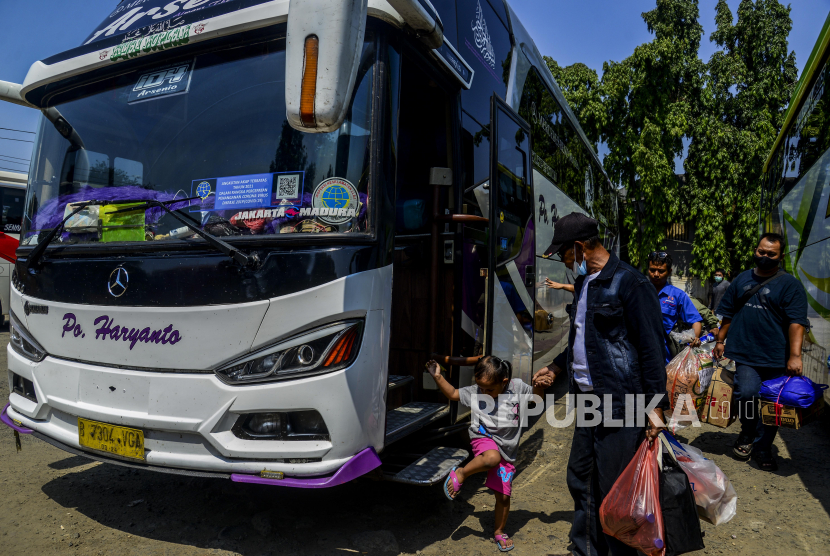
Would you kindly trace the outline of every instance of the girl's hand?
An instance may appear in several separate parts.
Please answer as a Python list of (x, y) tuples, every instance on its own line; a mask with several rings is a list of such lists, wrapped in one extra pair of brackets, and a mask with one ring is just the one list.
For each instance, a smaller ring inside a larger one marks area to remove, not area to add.
[(557, 282), (552, 281), (548, 278), (545, 279), (545, 284), (548, 288), (553, 289), (562, 289), (563, 285)]
[(430, 375), (435, 379), (441, 375), (441, 368), (435, 360), (431, 360), (426, 363), (426, 368)]

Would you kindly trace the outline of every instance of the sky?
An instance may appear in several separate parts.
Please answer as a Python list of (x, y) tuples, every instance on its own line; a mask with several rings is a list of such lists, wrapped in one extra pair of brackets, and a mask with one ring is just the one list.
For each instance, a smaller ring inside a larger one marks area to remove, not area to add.
[[(655, 7), (655, 0), (510, 0), (511, 5), (535, 41), (541, 53), (550, 56), (563, 65), (581, 62), (601, 72), (603, 62), (607, 60), (619, 61), (631, 54), (636, 46), (652, 39), (640, 14)], [(80, 45), (89, 34), (118, 4), (118, 0), (0, 0), (0, 21), (4, 22), (0, 40), (0, 80), (21, 83), (33, 62)], [(32, 148), (33, 133), (39, 120), (40, 112), (0, 101), (0, 146), (0, 169), (27, 170)], [(791, 3), (793, 28), (789, 37), (790, 49), (795, 51), (799, 72), (808, 57), (830, 9), (830, 0), (795, 0)], [(700, 51), (701, 58), (706, 62), (716, 48), (708, 39), (715, 26), (714, 17), (717, 0), (699, 0), (700, 18), (705, 34)], [(741, 0), (727, 0), (734, 13)]]

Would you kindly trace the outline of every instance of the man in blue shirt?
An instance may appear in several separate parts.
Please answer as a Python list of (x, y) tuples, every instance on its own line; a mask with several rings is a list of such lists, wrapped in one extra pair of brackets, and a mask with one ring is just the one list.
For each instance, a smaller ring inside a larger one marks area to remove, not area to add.
[[(778, 234), (768, 233), (761, 236), (753, 257), (756, 267), (739, 274), (725, 292), (716, 311), (724, 317), (713, 355), (719, 358), (725, 355), (736, 362), (735, 400), (739, 405), (741, 433), (732, 449), (736, 457), (744, 461), (753, 457), (761, 470), (777, 471), (777, 463), (772, 454), (772, 446), (778, 427), (763, 425), (759, 417), (759, 408), (756, 403), (762, 382), (785, 375), (801, 376), (803, 366), (801, 349), (807, 321), (807, 298), (803, 287), (796, 278), (779, 270), (784, 248), (784, 238)], [(761, 286), (751, 297), (745, 299), (757, 286)]]
[[(690, 344), (694, 347), (700, 345), (699, 339), (702, 328), (702, 317), (687, 294), (675, 286), (667, 283), (672, 271), (672, 258), (668, 253), (655, 251), (648, 256), (648, 275), (651, 282), (656, 288), (661, 309), (663, 326), (667, 338), (677, 323), (681, 322), (691, 326), (694, 332), (695, 340)], [(667, 364), (671, 359), (672, 355), (666, 343), (665, 354)]]

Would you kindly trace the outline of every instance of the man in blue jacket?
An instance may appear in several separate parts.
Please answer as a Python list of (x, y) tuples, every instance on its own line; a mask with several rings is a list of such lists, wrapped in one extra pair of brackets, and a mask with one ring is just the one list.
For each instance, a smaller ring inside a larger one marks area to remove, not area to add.
[(661, 251), (654, 251), (648, 257), (648, 275), (649, 279), (656, 289), (661, 309), (664, 332), (666, 364), (676, 353), (668, 347), (670, 339), (669, 335), (678, 323), (683, 323), (691, 326), (694, 333), (694, 339), (691, 343), (692, 347), (700, 346), (699, 338), (702, 328), (702, 317), (687, 294), (682, 290), (668, 283), (669, 278), (672, 272), (672, 258), (668, 253)]
[[(663, 427), (663, 409), (667, 408), (665, 361), (663, 355), (664, 344), (660, 309), (655, 289), (644, 275), (606, 250), (599, 239), (597, 222), (583, 214), (573, 213), (557, 220), (551, 252), (563, 253), (573, 246), (578, 277), (575, 283), (574, 300), (570, 310), (571, 323), (567, 355), (558, 362), (568, 369), (571, 394), (595, 394), (601, 401), (600, 412), (620, 422), (580, 427), (577, 419), (567, 471), (567, 483), (575, 504), (574, 519), (570, 535), (572, 553), (578, 556), (613, 555), (634, 556), (638, 551), (603, 533), (599, 517), (599, 508), (604, 498), (634, 455), (645, 436), (652, 441)], [(627, 403), (633, 403), (637, 394), (646, 394), (646, 406), (658, 395), (660, 401), (652, 415), (650, 428), (623, 425)], [(610, 399), (610, 412), (603, 406)]]

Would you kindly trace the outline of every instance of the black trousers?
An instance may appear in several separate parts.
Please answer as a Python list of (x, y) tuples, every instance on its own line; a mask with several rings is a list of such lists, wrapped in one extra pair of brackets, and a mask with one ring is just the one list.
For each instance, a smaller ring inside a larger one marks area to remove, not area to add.
[(592, 427), (575, 427), (567, 472), (567, 484), (574, 502), (574, 518), (570, 535), (571, 544), (570, 549), (575, 556), (606, 556), (610, 553), (614, 556), (636, 556), (636, 550), (603, 533), (599, 517), (599, 509), (603, 499), (635, 454), (644, 438), (644, 428), (627, 427), (606, 428), (602, 424)]

